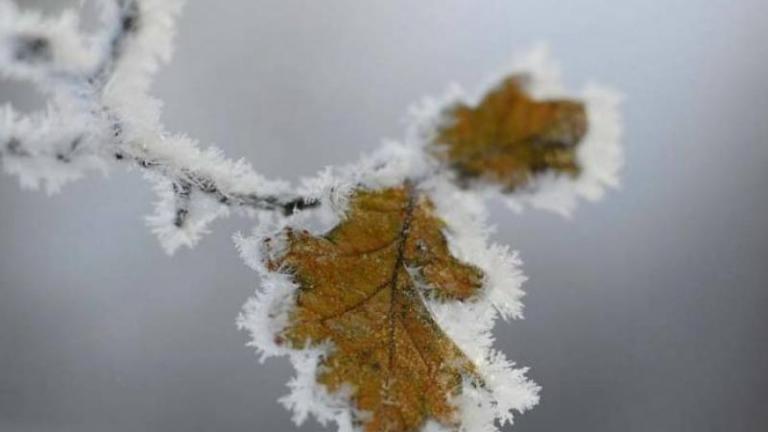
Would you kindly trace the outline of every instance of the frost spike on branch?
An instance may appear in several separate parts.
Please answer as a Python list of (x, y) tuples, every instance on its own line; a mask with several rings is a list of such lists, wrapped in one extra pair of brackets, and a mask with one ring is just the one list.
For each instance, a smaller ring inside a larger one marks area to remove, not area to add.
[[(598, 200), (607, 188), (617, 187), (621, 165), (619, 97), (606, 89), (589, 85), (575, 101), (561, 88), (558, 69), (541, 48), (475, 94), (456, 91), (413, 109), (414, 120), (404, 144), (391, 143), (348, 167), (327, 170), (304, 183), (298, 193), (284, 182), (264, 179), (245, 162), (226, 160), (215, 147), (202, 151), (192, 139), (167, 133), (160, 122), (160, 103), (148, 95), (151, 79), (160, 64), (170, 59), (174, 23), (181, 0), (100, 0), (105, 28), (94, 36), (83, 35), (72, 12), (54, 20), (18, 11), (10, 0), (0, 0), (0, 72), (10, 78), (30, 81), (50, 98), (47, 110), (24, 117), (8, 106), (0, 112), (0, 159), (6, 172), (18, 175), (23, 185), (37, 187), (42, 183), (50, 193), (89, 170), (105, 170), (108, 162), (137, 167), (151, 180), (160, 197), (155, 214), (147, 219), (167, 251), (195, 244), (213, 219), (229, 214), (230, 209), (269, 211), (275, 217), (260, 219), (253, 236), (236, 240), (242, 256), (259, 274), (263, 285), (245, 307), (238, 324), (252, 333), (252, 344), (263, 357), (288, 355), (298, 372), (281, 402), (293, 411), (297, 424), (312, 415), (323, 424), (332, 420), (344, 431), (379, 432), (399, 423), (398, 432), (460, 430), (493, 431), (538, 402), (538, 386), (525, 378), (526, 368), (517, 368), (492, 346), (495, 320), (521, 317), (524, 278), (516, 252), (490, 242), (483, 199), (496, 196), (515, 210), (528, 205), (569, 215), (578, 199)], [(386, 362), (367, 355), (361, 334), (376, 342), (375, 326), (361, 326), (359, 321), (378, 314), (384, 309), (389, 338)], [(432, 406), (403, 410), (396, 406), (425, 399), (406, 377), (412, 370), (422, 370), (445, 387), (430, 396)], [(349, 380), (330, 377), (328, 365), (335, 360), (339, 378), (350, 374), (362, 388), (386, 364), (383, 398), (375, 386), (364, 389), (349, 387)], [(446, 336), (441, 347), (413, 342), (431, 333)], [(375, 422), (364, 408), (411, 417), (392, 423), (382, 413)], [(331, 311), (342, 304), (357, 313), (312, 318), (314, 313)], [(297, 323), (297, 311), (302, 311), (309, 324), (286, 343)], [(322, 208), (308, 217), (284, 217), (309, 208)], [(421, 305), (414, 321), (401, 319), (417, 309), (406, 305)], [(408, 192), (405, 206), (396, 192), (405, 185)], [(466, 367), (451, 369), (451, 359), (461, 358)], [(389, 285), (372, 276), (383, 270)], [(323, 331), (335, 337), (311, 340)], [(398, 241), (379, 244), (396, 232)], [(388, 251), (391, 267), (381, 265)], [(348, 363), (359, 354), (364, 361)]]
[[(78, 28), (76, 16), (67, 11), (58, 19), (44, 18), (36, 14), (19, 12), (11, 1), (0, 0), (0, 71), (10, 78), (30, 81), (51, 98), (47, 112), (24, 116), (15, 113), (11, 106), (5, 106), (0, 125), (0, 158), (6, 171), (18, 175), (23, 185), (35, 188), (43, 183), (49, 192), (57, 192), (64, 183), (78, 178), (91, 168), (105, 172), (109, 162), (125, 162), (148, 172), (150, 178), (171, 190), (171, 194), (161, 194), (172, 204), (159, 202), (157, 213), (148, 219), (170, 253), (180, 245), (192, 246), (205, 230), (205, 225), (217, 216), (228, 214), (227, 208), (236, 208), (280, 212), (285, 216), (320, 205), (318, 199), (296, 195), (284, 182), (266, 180), (245, 163), (225, 160), (217, 150), (200, 151), (195, 143), (186, 138), (167, 134), (159, 120), (159, 103), (147, 94), (151, 78), (161, 62), (170, 58), (174, 21), (182, 3), (177, 0), (102, 0), (100, 4), (105, 28), (95, 37), (88, 38)], [(194, 205), (196, 200), (210, 200), (212, 205)]]

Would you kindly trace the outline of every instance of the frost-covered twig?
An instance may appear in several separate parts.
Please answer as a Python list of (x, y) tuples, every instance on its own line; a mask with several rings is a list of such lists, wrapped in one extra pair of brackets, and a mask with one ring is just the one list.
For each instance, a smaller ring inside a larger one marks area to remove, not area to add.
[(9, 78), (30, 81), (51, 98), (46, 112), (23, 116), (8, 106), (4, 108), (0, 125), (0, 157), (7, 172), (18, 175), (25, 186), (36, 187), (43, 182), (48, 192), (55, 192), (64, 184), (81, 176), (90, 169), (105, 171), (110, 163), (123, 162), (140, 168), (152, 179), (161, 195), (158, 210), (149, 220), (169, 253), (182, 245), (192, 246), (204, 231), (207, 223), (231, 209), (278, 211), (286, 215), (319, 205), (318, 199), (295, 195), (285, 182), (267, 180), (253, 170), (247, 162), (226, 160), (217, 149), (200, 150), (194, 141), (181, 135), (168, 134), (159, 120), (159, 102), (147, 94), (151, 79), (159, 64), (170, 58), (173, 23), (182, 3), (177, 0), (104, 0), (100, 2), (104, 29), (94, 35), (86, 35), (78, 29), (77, 16), (68, 11), (56, 19), (44, 18), (36, 14), (18, 11), (13, 3), (3, 0), (0, 4), (0, 70)]

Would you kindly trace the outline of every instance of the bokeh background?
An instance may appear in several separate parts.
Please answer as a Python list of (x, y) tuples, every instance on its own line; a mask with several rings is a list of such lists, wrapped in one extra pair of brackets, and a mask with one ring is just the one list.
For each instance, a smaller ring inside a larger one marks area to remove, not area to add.
[[(536, 40), (548, 40), (572, 88), (594, 78), (626, 92), (626, 165), (622, 191), (595, 205), (582, 205), (571, 222), (536, 210), (518, 216), (494, 205), (495, 239), (521, 250), (528, 276), (525, 320), (497, 325), (497, 345), (521, 365), (531, 366), (530, 376), (543, 386), (541, 405), (516, 420), (514, 431), (664, 432), (768, 431), (768, 52), (768, 2), (763, 0), (485, 1), (238, 0), (190, 2), (181, 20), (176, 58), (159, 75), (154, 90), (166, 103), (164, 118), (170, 130), (184, 131), (206, 143), (218, 143), (230, 156), (247, 158), (265, 175), (295, 180), (328, 165), (343, 164), (376, 147), (383, 137), (401, 138), (406, 107), (421, 96), (440, 93), (452, 81), (471, 88)], [(20, 190), (12, 177), (0, 177), (0, 431), (327, 431), (312, 420), (297, 429), (277, 400), (292, 372), (284, 358), (259, 364), (233, 320), (257, 284), (256, 275), (240, 261), (229, 239), (234, 232), (248, 230), (251, 222), (236, 218), (219, 223), (199, 247), (167, 258), (141, 220), (151, 209), (153, 194), (137, 173), (115, 169), (109, 179), (96, 177), (71, 185), (55, 197)], [(28, 87), (0, 81), (0, 99), (29, 110), (43, 103)], [(22, 6), (58, 10), (78, 1), (19, 1)]]

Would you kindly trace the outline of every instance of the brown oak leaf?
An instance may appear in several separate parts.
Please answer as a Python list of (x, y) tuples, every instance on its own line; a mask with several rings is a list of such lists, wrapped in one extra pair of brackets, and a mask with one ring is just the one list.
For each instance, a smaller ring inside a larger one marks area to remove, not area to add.
[(483, 385), (474, 364), (441, 329), (434, 320), (424, 299), (470, 301), (481, 289), (484, 277), (480, 270), (453, 257), (442, 231), (444, 224), (434, 213), (432, 203), (407, 183), (403, 186), (374, 191), (359, 190), (351, 197), (346, 219), (324, 236), (316, 237), (305, 231), (286, 230), (287, 248), (280, 258), (268, 263), (270, 269), (290, 272), (299, 286), (288, 326), (280, 337), (281, 341), (297, 349), (329, 341), (334, 345), (331, 353), (323, 360), (316, 379), (332, 393), (351, 385), (354, 390), (352, 400), (357, 414), (355, 420), (367, 432), (395, 432), (418, 431), (430, 418), (449, 427), (458, 425), (456, 409), (451, 400), (460, 393), (464, 377), (477, 385)]
[(447, 121), (436, 132), (432, 148), (434, 154), (453, 168), (458, 175), (458, 179), (464, 186), (474, 179), (500, 185), (508, 192), (528, 184), (538, 174), (548, 171), (577, 177), (581, 169), (577, 160), (576, 151), (587, 131), (588, 123), (584, 105), (574, 100), (534, 100), (525, 91), (526, 76), (518, 75), (508, 78), (490, 92), (473, 108), (460, 102), (448, 108), (445, 113)]

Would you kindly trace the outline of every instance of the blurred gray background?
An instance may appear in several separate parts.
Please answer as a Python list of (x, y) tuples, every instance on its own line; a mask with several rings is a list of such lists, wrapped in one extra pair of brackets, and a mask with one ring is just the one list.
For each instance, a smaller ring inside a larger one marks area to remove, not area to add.
[[(248, 158), (262, 173), (294, 180), (328, 165), (346, 163), (375, 148), (383, 137), (401, 138), (406, 107), (421, 96), (440, 93), (452, 80), (472, 88), (516, 53), (538, 40), (549, 41), (571, 87), (593, 78), (620, 87), (628, 96), (625, 106), (627, 163), (623, 190), (597, 205), (582, 205), (571, 222), (536, 210), (518, 217), (496, 205), (491, 213), (499, 241), (520, 249), (528, 276), (525, 320), (497, 326), (498, 346), (521, 365), (531, 366), (530, 376), (543, 386), (541, 405), (517, 419), (513, 431), (665, 432), (768, 431), (768, 120), (768, 2), (763, 0), (477, 1), (240, 0), (190, 2), (181, 21), (176, 58), (159, 76), (154, 89), (166, 103), (166, 126), (220, 146), (231, 156)], [(155, 198), (139, 175), (116, 169), (108, 180), (97, 176), (71, 185), (55, 197), (20, 191), (14, 178), (0, 177), (0, 431), (321, 431), (313, 420), (297, 430), (276, 400), (292, 373), (284, 358), (259, 364), (233, 320), (257, 284), (256, 275), (239, 260), (229, 236), (251, 225), (241, 218), (219, 223), (197, 249), (168, 258), (142, 223)], [(42, 104), (28, 87), (1, 82), (0, 99), (29, 110)], [(22, 6), (60, 9), (77, 1), (21, 1)]]

